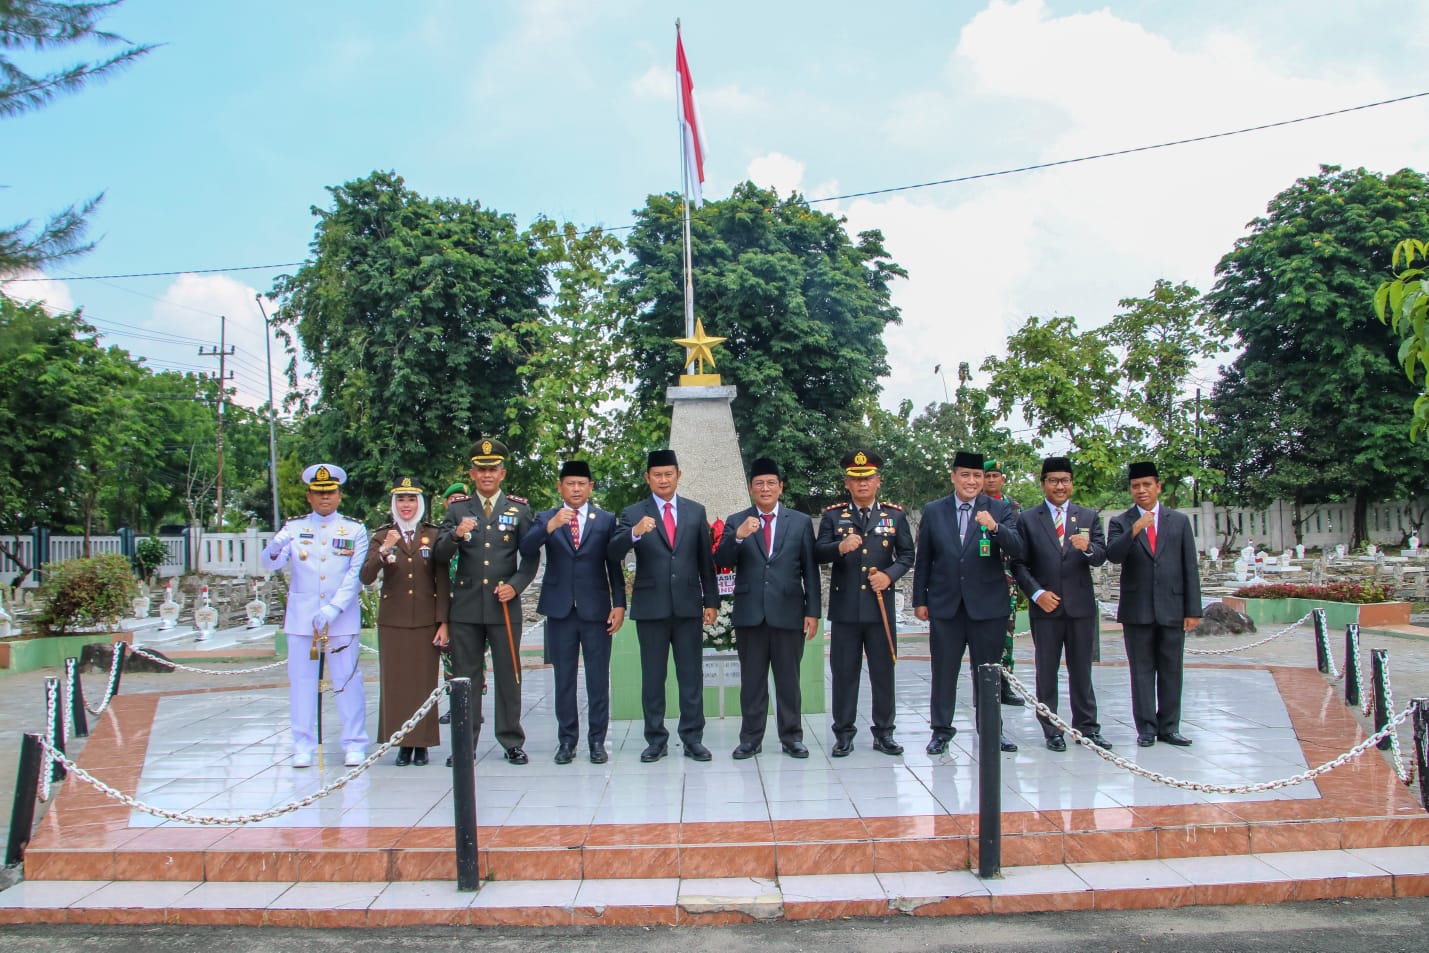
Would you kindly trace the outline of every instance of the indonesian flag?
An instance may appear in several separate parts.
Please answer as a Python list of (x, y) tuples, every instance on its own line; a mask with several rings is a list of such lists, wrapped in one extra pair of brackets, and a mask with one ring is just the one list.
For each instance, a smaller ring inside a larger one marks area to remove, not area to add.
[(705, 178), (703, 168), (706, 155), (702, 136), (699, 128), (698, 115), (694, 97), (694, 86), (680, 35), (677, 28), (676, 70), (677, 74), (677, 116), (684, 142), (683, 154), (685, 182), (697, 208), (702, 205), (702, 188)]

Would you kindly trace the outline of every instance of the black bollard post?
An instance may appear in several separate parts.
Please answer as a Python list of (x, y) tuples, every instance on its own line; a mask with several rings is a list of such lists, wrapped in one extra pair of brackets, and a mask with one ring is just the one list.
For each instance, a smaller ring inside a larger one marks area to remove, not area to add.
[(1322, 608), (1314, 608), (1312, 613), (1316, 650), (1316, 662), (1318, 671), (1324, 674), (1328, 674), (1330, 670), (1330, 661), (1326, 617), (1326, 611)]
[(1000, 738), (1001, 734), (1000, 686), (1001, 666), (996, 664), (983, 664), (976, 673), (978, 681), (977, 704), (977, 727), (979, 735), (979, 849), (978, 876), (984, 879), (1000, 876), (1001, 766)]
[(43, 751), (38, 734), (26, 733), (22, 737), (5, 864), (11, 866), (21, 861), (32, 834), (40, 777), (43, 761)]
[(1421, 804), (1425, 809), (1429, 811), (1429, 698), (1421, 697), (1414, 699), (1413, 728), (1413, 736), (1415, 752), (1415, 759)]
[(77, 658), (66, 658), (65, 663), (65, 675), (70, 703), (71, 717), (75, 737), (87, 737), (89, 733), (87, 721), (87, 714), (80, 676), (79, 675)]
[[(66, 752), (66, 738), (63, 707), (60, 695), (59, 679), (50, 677), (45, 680), (47, 704), (52, 725), (50, 743), (54, 750), (62, 754)], [(67, 777), (67, 772), (60, 760), (53, 760), (51, 764), (51, 781), (57, 781)]]
[(1360, 655), (1359, 636), (1359, 625), (1355, 623), (1348, 623), (1345, 632), (1345, 704), (1358, 707), (1361, 703), (1361, 687), (1359, 679), (1359, 667), (1358, 663)]
[(470, 678), (454, 678), (449, 682), (450, 698), (454, 817), (458, 891), (475, 892), (480, 888), (477, 831), (477, 812), (474, 755), (472, 690)]
[(112, 663), (112, 688), (109, 693), (111, 698), (118, 695), (124, 667), (126, 663), (129, 650), (129, 643), (124, 641), (117, 641), (112, 644), (112, 650), (120, 655), (118, 662)]
[[(1372, 663), (1373, 719), (1375, 733), (1381, 731), (1390, 721), (1393, 714), (1388, 711), (1387, 668), (1387, 649), (1371, 649)], [(1378, 750), (1390, 750), (1392, 739), (1387, 736), (1377, 744)]]

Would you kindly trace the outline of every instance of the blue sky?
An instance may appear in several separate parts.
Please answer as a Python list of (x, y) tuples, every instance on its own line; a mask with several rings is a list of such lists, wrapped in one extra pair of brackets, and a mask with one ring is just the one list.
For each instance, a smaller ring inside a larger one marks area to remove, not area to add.
[[(109, 338), (159, 367), (198, 369), (197, 342), (216, 343), (219, 314), (228, 315), (242, 401), (253, 404), (263, 391), (263, 338), (252, 294), (270, 289), (275, 270), (84, 282), (74, 276), (213, 268), (302, 260), (327, 186), (390, 168), (421, 193), (477, 199), (526, 223), (540, 213), (586, 224), (626, 225), (647, 194), (679, 187), (673, 96), (673, 18), (681, 16), (709, 151), (707, 195), (719, 196), (744, 177), (814, 197), (988, 171), (1275, 121), (1427, 90), (1423, 23), (1429, 2), (1063, 2), (745, 3), (567, 2), (195, 2), (128, 0), (104, 25), (136, 41), (166, 44), (123, 75), (0, 127), (0, 222), (38, 216), (102, 190), (108, 195), (94, 223), (99, 249), (38, 281), (11, 283), (6, 293), (84, 309)], [(894, 291), (905, 321), (886, 335), (895, 374), (884, 382), (885, 404), (942, 397), (933, 364), (980, 363), (1027, 314), (1073, 313), (1085, 327), (1109, 320), (1120, 298), (1144, 294), (1162, 276), (1209, 289), (1215, 264), (1274, 194), (1325, 162), (1385, 171), (1429, 165), (1429, 99), (1290, 128), (1055, 170), (820, 206), (848, 216), (850, 229), (883, 228), (892, 253), (911, 273)]]

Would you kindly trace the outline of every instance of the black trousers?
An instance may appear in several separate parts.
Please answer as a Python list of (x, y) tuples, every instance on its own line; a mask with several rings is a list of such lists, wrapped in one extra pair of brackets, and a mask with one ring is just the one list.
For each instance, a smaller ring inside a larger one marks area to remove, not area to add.
[(1130, 671), (1133, 715), (1138, 735), (1163, 735), (1180, 732), (1185, 634), (1183, 626), (1137, 625), (1124, 624), (1123, 628), (1125, 645)]
[(831, 708), (833, 733), (836, 739), (849, 740), (855, 736), (862, 663), (866, 655), (872, 702), (872, 733), (875, 738), (889, 738), (894, 734), (895, 692), (894, 664), (889, 645), (889, 634), (880, 623), (830, 622), (830, 665), (832, 688)]
[[(485, 654), (489, 645), (492, 657), (494, 683), (493, 707), (497, 742), (504, 748), (524, 746), (525, 736), (521, 724), (522, 695), (518, 674), (519, 659), (514, 659), (511, 650), (514, 644), (519, 653), (519, 632), (513, 628), (509, 636), (505, 625), (486, 625), (451, 621), (449, 627), (453, 676), (471, 678), (474, 697), (480, 701), (480, 687), (484, 682)], [(475, 707), (476, 724), (472, 739), (477, 738), (484, 719), (479, 702)]]
[(736, 628), (736, 649), (740, 662), (742, 719), (740, 743), (760, 745), (766, 730), (769, 703), (768, 678), (772, 668), (775, 687), (776, 727), (781, 743), (803, 742), (799, 672), (805, 641), (801, 630), (761, 626)]
[(610, 716), (610, 665), (612, 636), (607, 632), (604, 621), (583, 621), (574, 612), (564, 619), (548, 618), (546, 624), (549, 652), (554, 671), (555, 693), (554, 705), (558, 724), (558, 742), (574, 746), (580, 738), (577, 690), (577, 675), (580, 657), (584, 658), (586, 688), (588, 704), (588, 742), (592, 748), (603, 746), (607, 734)]
[(973, 668), (973, 689), (975, 706), (978, 692), (976, 670), (980, 665), (997, 663), (1001, 656), (1007, 620), (1001, 616), (988, 620), (973, 620), (968, 617), (965, 607), (961, 606), (952, 618), (933, 618), (930, 623), (930, 645), (932, 680), (930, 717), (932, 734), (946, 739), (954, 734), (952, 723), (956, 701), (957, 685), (965, 650), (970, 654)]
[(701, 742), (705, 720), (703, 710), (703, 624), (701, 618), (676, 618), (657, 620), (637, 620), (637, 635), (640, 647), (642, 674), (642, 705), (645, 722), (644, 738), (649, 745), (667, 744), (669, 733), (665, 725), (665, 692), (668, 661), (673, 651), (680, 710), (678, 733), (683, 743)]
[[(1099, 733), (1100, 727), (1097, 718), (1097, 705), (1091, 675), (1093, 645), (1096, 638), (1096, 620), (1092, 617), (1081, 618), (1055, 617), (1033, 619), (1030, 624), (1035, 648), (1036, 698), (1054, 713), (1058, 711), (1058, 670), (1064, 654), (1068, 673), (1069, 693), (1073, 727), (1084, 734)], [(1045, 737), (1062, 734), (1049, 720), (1039, 714)]]

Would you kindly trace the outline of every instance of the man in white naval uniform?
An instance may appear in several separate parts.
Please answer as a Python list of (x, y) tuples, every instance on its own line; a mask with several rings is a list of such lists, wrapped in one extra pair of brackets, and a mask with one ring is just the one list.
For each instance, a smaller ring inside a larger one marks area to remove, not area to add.
[(327, 634), (326, 677), (334, 690), (341, 724), (341, 742), (346, 766), (356, 766), (364, 760), (369, 741), (358, 637), (360, 628), (359, 573), (369, 544), (365, 526), (336, 512), (347, 473), (335, 464), (315, 464), (302, 473), (312, 513), (288, 521), (262, 552), (262, 566), (270, 571), (289, 565), (289, 589), (284, 627), (287, 636), (293, 767), (310, 767), (318, 744), (316, 733), (318, 678), (318, 661), (309, 657), (315, 637)]

